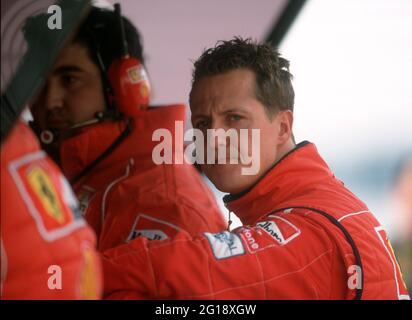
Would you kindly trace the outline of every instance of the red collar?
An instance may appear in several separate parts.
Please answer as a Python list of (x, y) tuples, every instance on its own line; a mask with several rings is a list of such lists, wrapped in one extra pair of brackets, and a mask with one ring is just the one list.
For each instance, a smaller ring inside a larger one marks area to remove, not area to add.
[[(160, 128), (168, 129), (174, 136), (175, 132), (175, 121), (184, 121), (185, 117), (185, 105), (169, 105), (171, 106), (159, 107), (150, 109), (142, 116), (131, 119), (132, 129), (130, 135), (125, 138), (113, 151), (110, 155), (103, 159), (92, 171), (93, 176), (101, 174), (103, 180), (108, 180), (108, 174), (117, 175), (116, 168), (123, 171), (125, 166), (132, 157), (135, 165), (145, 165), (150, 166), (154, 165), (151, 154), (154, 148), (160, 141), (152, 141), (152, 136), (154, 131)], [(61, 144), (60, 149), (61, 166), (64, 173), (69, 180), (72, 178), (94, 160), (116, 140), (126, 128), (126, 124), (122, 121), (101, 123), (86, 128), (81, 132), (75, 136), (67, 139)]]
[(227, 208), (238, 216), (244, 224), (249, 224), (253, 223), (262, 216), (271, 212), (278, 208), (297, 205), (300, 198), (305, 198), (321, 184), (333, 182), (334, 184), (333, 174), (325, 162), (318, 153), (314, 144), (305, 141), (299, 144), (290, 152), (274, 165), (274, 167), (250, 189), (238, 195), (229, 195), (224, 197)]

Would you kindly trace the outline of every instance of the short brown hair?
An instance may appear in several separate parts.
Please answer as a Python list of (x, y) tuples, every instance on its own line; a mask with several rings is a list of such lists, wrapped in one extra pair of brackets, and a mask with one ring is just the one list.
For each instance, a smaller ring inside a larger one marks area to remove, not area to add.
[(292, 75), (289, 71), (289, 61), (280, 56), (279, 52), (269, 44), (253, 42), (250, 38), (244, 39), (240, 37), (236, 37), (231, 40), (225, 41), (218, 41), (214, 47), (205, 50), (199, 58), (194, 64), (194, 69), (192, 77), (192, 89), (200, 78), (207, 76), (218, 75), (232, 70), (244, 68), (252, 70), (255, 74), (256, 78), (256, 86), (255, 90), (256, 98), (265, 106), (267, 113), (270, 117), (280, 110), (289, 110), (293, 111), (294, 103), (294, 92), (292, 84)]

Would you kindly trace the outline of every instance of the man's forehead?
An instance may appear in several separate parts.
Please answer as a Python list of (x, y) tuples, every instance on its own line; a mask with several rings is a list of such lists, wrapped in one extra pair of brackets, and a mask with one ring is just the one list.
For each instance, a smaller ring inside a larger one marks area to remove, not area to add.
[(250, 70), (236, 70), (226, 73), (214, 76), (209, 76), (201, 78), (194, 86), (190, 97), (190, 105), (192, 112), (197, 113), (211, 109), (215, 109), (217, 111), (224, 112), (228, 109), (242, 109), (249, 99), (255, 99), (254, 86), (254, 74)]
[(87, 48), (76, 42), (71, 42), (65, 46), (62, 50), (55, 63), (52, 70), (55, 70), (67, 66), (71, 66), (81, 68), (82, 70), (81, 66), (87, 66), (93, 63), (88, 54)]

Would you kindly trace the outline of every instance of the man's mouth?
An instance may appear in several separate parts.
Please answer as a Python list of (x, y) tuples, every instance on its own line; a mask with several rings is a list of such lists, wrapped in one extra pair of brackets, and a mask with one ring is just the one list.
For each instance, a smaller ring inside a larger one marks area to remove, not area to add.
[(241, 155), (239, 151), (235, 149), (231, 149), (230, 148), (226, 149), (226, 153), (221, 154), (219, 151), (216, 151), (215, 162), (215, 164), (240, 164), (241, 162)]
[(62, 119), (50, 119), (52, 120), (48, 120), (47, 124), (50, 129), (60, 130), (65, 129), (70, 127), (70, 125), (69, 121)]
[(223, 157), (219, 157), (215, 158), (215, 164), (231, 164), (232, 161), (232, 164), (238, 164), (240, 162), (238, 158), (234, 157), (226, 156), (221, 156)]

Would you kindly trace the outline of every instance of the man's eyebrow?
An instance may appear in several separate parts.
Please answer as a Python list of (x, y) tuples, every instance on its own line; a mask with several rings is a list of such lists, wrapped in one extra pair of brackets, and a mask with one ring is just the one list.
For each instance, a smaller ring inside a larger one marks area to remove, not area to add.
[(192, 118), (207, 117), (209, 116), (206, 114), (197, 113), (197, 114), (192, 113)]
[(56, 68), (53, 72), (53, 73), (57, 74), (61, 74), (69, 72), (83, 72), (85, 71), (81, 68), (77, 66), (73, 65), (64, 65)]
[(238, 108), (233, 108), (227, 109), (222, 111), (221, 114), (236, 113), (247, 113), (247, 110), (244, 109), (240, 107)]
[[(238, 108), (234, 107), (229, 109), (223, 110), (218, 114), (223, 114), (221, 115), (232, 113), (238, 113), (247, 114), (248, 112), (248, 110), (240, 107)], [(209, 114), (197, 113), (192, 113), (192, 118), (201, 118), (199, 117), (205, 118), (210, 117)]]

